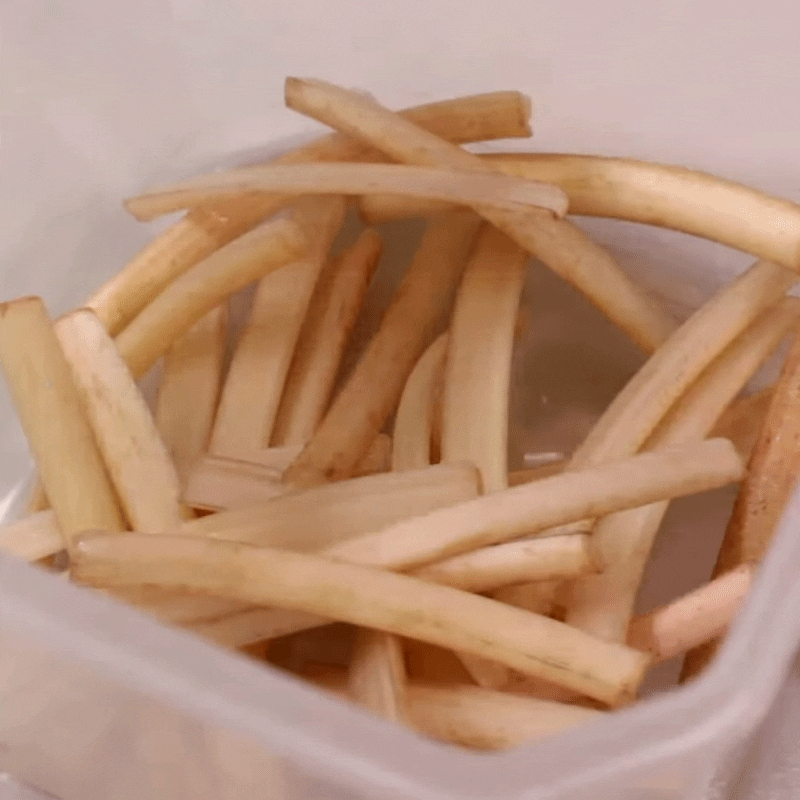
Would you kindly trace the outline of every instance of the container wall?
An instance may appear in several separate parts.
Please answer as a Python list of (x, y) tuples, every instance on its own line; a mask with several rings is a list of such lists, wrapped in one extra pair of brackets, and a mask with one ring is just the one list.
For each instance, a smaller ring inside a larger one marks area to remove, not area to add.
[[(158, 797), (173, 800), (337, 800), (373, 800), (374, 795), (368, 788), (362, 793), (345, 789), (311, 775), (289, 760), (277, 757), (248, 737), (199, 720), (141, 692), (126, 688), (101, 670), (67, 659), (6, 630), (0, 632), (0, 771), (6, 771), (22, 783), (64, 800), (139, 800), (143, 797)], [(600, 794), (620, 800), (698, 800), (706, 796), (698, 790), (711, 766), (722, 756), (716, 744), (654, 764), (649, 764), (550, 795), (568, 800), (592, 800)], [(403, 800), (427, 800), (428, 794), (402, 795)], [(506, 796), (498, 782), (495, 798)]]
[(753, 739), (736, 760), (728, 782), (723, 784), (724, 792), (710, 796), (710, 800), (761, 800), (791, 800), (797, 796), (800, 779), (800, 755), (797, 744), (800, 739), (800, 661), (796, 660), (790, 674), (769, 714)]
[(202, 721), (146, 694), (124, 685), (102, 668), (102, 645), (94, 654), (83, 652), (78, 659), (41, 645), (7, 627), (0, 627), (0, 771), (14, 775), (14, 780), (64, 800), (137, 800), (148, 797), (176, 800), (304, 800), (362, 800), (358, 795), (342, 791), (309, 775), (285, 759), (273, 755), (246, 736)]
[[(642, 800), (647, 797), (680, 800), (689, 796), (716, 762), (737, 727), (725, 724), (696, 746), (668, 741), (685, 717), (681, 710), (640, 709), (639, 720), (616, 719), (603, 735), (596, 725), (507, 756), (475, 756), (429, 743), (323, 695), (178, 632), (166, 629), (126, 608), (9, 559), (0, 559), (0, 579), (5, 590), (0, 611), (0, 772), (64, 800), (139, 800), (142, 796), (194, 800), (249, 800), (266, 796), (280, 800), (473, 800), (490, 796), (585, 800), (612, 789), (618, 800)], [(662, 726), (666, 747), (627, 758), (636, 749), (635, 726), (658, 742)]]
[(229, 737), (137, 692), (124, 689), (94, 669), (83, 668), (5, 632), (0, 639), (0, 674), (2, 681), (2, 767), (20, 780), (65, 800), (116, 798), (130, 800), (144, 796), (181, 799), (248, 798), (264, 797), (259, 787), (270, 786), (270, 796), (277, 800), (302, 794), (288, 795), (285, 765)]

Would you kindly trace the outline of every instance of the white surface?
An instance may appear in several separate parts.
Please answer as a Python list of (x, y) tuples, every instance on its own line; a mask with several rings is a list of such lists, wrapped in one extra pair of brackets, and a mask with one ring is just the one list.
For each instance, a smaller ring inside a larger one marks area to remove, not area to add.
[[(392, 106), (459, 94), (501, 88), (528, 90), (535, 102), (535, 148), (630, 155), (707, 169), (800, 200), (797, 142), (800, 71), (796, 3), (701, 0), (663, 3), (496, 0), (486, 4), (436, 0), (275, 3), (262, 0), (144, 0), (123, 4), (92, 0), (4, 0), (2, 34), (0, 162), (0, 285), (4, 296), (43, 291), (55, 312), (81, 299), (99, 280), (120, 267), (150, 235), (117, 210), (121, 195), (159, 179), (314, 127), (281, 107), (281, 86), (285, 74), (315, 75), (369, 90)], [(263, 795), (263, 778), (277, 769), (252, 742), (268, 742), (308, 764), (317, 757), (316, 769), (363, 787), (369, 797), (430, 799), (490, 792), (499, 797), (572, 769), (584, 769), (581, 786), (566, 780), (550, 784), (559, 797), (674, 798), (702, 789), (720, 755), (760, 719), (786, 668), (798, 630), (795, 612), (779, 604), (779, 593), (800, 604), (792, 563), (797, 563), (797, 517), (791, 518), (772, 562), (769, 586), (763, 586), (724, 667), (697, 691), (613, 720), (600, 735), (590, 729), (495, 763), (430, 748), (353, 711), (330, 705), (318, 721), (319, 700), (194, 643), (0, 562), (0, 689), (1, 734), (19, 747), (15, 757), (75, 800), (153, 796), (215, 799), (238, 789), (237, 800)], [(626, 267), (681, 303), (693, 304), (749, 260), (722, 248), (651, 229), (593, 221), (585, 227), (610, 246)], [(797, 787), (796, 720), (782, 708), (749, 752), (751, 798), (788, 799)], [(25, 448), (2, 388), (0, 397), (0, 497), (20, 480), (27, 466)], [(321, 785), (290, 765), (286, 792), (272, 786), (275, 798), (356, 798), (356, 793)], [(38, 708), (37, 712), (10, 729), (3, 708)], [(249, 736), (250, 750), (223, 734), (219, 724)], [(159, 758), (179, 749), (184, 769), (172, 770)], [(103, 757), (88, 757), (83, 741), (102, 745)], [(758, 661), (743, 651), (753, 643)]]
[(50, 800), (49, 796), (29, 788), (22, 786), (7, 774), (0, 774), (0, 800)]

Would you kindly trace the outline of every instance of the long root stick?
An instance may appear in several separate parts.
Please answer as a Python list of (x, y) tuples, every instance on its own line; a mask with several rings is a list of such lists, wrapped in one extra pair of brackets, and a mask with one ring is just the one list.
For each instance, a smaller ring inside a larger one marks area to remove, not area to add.
[(125, 536), (86, 536), (71, 550), (73, 578), (97, 586), (134, 586), (144, 584), (197, 591), (261, 605), (276, 604), (311, 613), (324, 613), (358, 625), (375, 628), (472, 653), (571, 688), (613, 705), (629, 699), (649, 661), (648, 657), (624, 646), (606, 643), (546, 617), (521, 611), (485, 598), (411, 578), (307, 555), (211, 540), (130, 534)]
[(41, 479), (65, 542), (81, 531), (98, 527), (114, 530), (124, 530), (124, 524), (113, 489), (96, 444), (72, 371), (61, 347), (46, 309), (40, 298), (26, 297), (0, 305), (0, 362), (21, 424), (36, 462)]

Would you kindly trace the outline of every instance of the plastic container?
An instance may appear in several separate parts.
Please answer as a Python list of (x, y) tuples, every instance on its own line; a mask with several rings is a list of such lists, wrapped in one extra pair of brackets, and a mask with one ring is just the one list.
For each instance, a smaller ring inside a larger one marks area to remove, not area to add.
[[(794, 4), (761, 3), (759, 19), (720, 0), (645, 9), (617, 0), (601, 4), (494, 1), (492, 11), (447, 0), (387, 5), (355, 0), (340, 5), (299, 2), (282, 9), (254, 0), (144, 0), (122, 6), (91, 0), (8, 0), (5, 25), (0, 197), (0, 295), (43, 293), (55, 313), (77, 303), (153, 235), (118, 211), (119, 198), (154, 181), (226, 160), (251, 157), (266, 141), (276, 147), (311, 127), (279, 107), (284, 74), (313, 74), (368, 88), (393, 106), (495, 88), (521, 88), (537, 101), (535, 148), (628, 155), (696, 166), (798, 200), (795, 133), (800, 113), (784, 102), (800, 90)], [(795, 497), (749, 601), (715, 665), (698, 682), (577, 730), (511, 753), (478, 756), (423, 740), (302, 685), (7, 558), (0, 557), (0, 771), (63, 800), (155, 798), (309, 800), (514, 800), (791, 798), (799, 788), (800, 672), (790, 670), (800, 637), (800, 499)], [(693, 306), (750, 261), (718, 246), (653, 229), (593, 220), (584, 225), (638, 277), (683, 311)], [(708, 574), (714, 544), (704, 530), (713, 504), (723, 509), (730, 498), (723, 494), (675, 509), (644, 591), (644, 604), (685, 590)], [(0, 496), (9, 515), (30, 464), (4, 386), (0, 390)], [(675, 561), (690, 540), (703, 541), (703, 557)], [(634, 364), (630, 353), (615, 367), (619, 381)]]

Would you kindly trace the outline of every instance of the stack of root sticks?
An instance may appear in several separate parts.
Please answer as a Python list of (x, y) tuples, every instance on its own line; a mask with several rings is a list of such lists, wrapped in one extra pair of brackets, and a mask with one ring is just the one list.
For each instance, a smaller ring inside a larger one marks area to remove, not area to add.
[[(128, 199), (125, 207), (141, 221), (181, 210), (186, 213), (78, 309), (52, 321), (40, 298), (26, 296), (0, 305), (0, 362), (37, 467), (39, 484), (28, 515), (0, 530), (0, 547), (174, 625), (288, 671), (430, 737), (472, 748), (504, 748), (551, 735), (634, 702), (651, 666), (686, 653), (683, 680), (701, 672), (739, 609), (791, 494), (800, 464), (800, 302), (786, 295), (800, 277), (800, 206), (706, 174), (626, 159), (542, 153), (475, 155), (465, 143), (529, 136), (530, 102), (517, 92), (496, 92), (391, 112), (371, 97), (320, 81), (291, 78), (286, 81), (286, 105), (336, 131), (266, 164), (205, 175)], [(647, 357), (569, 458), (534, 469), (508, 472), (509, 392), (522, 286), (532, 258), (557, 273), (628, 335)], [(757, 261), (680, 325), (569, 219), (571, 213), (658, 224), (751, 253)], [(710, 582), (644, 616), (634, 616), (637, 591), (670, 500), (738, 483), (738, 496)], [(377, 223), (422, 216), (427, 226), (374, 333), (347, 366), (357, 324), (384, 246)], [(787, 337), (793, 339), (777, 384), (753, 396), (744, 393), (750, 380)], [(251, 286), (253, 303), (241, 332), (231, 334), (228, 300)], [(137, 382), (159, 362), (163, 371), (154, 411), (144, 400)], [(348, 206), (358, 209), (361, 229), (346, 242), (339, 236)]]

